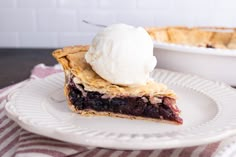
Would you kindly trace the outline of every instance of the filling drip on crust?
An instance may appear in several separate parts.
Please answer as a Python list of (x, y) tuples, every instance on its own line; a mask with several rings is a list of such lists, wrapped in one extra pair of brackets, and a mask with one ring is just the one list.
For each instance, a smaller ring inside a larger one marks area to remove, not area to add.
[(182, 125), (183, 121), (179, 116), (180, 111), (175, 104), (175, 99), (168, 97), (162, 96), (164, 97), (152, 97), (148, 96), (136, 97), (130, 96), (108, 97), (107, 95), (94, 91), (86, 91), (83, 85), (81, 84), (74, 83), (73, 78), (75, 76), (71, 76), (68, 81), (67, 87), (68, 93), (68, 98), (72, 105), (73, 104), (76, 110), (93, 110), (99, 112), (108, 112), (133, 116), (137, 116), (149, 118), (161, 119), (173, 121)]

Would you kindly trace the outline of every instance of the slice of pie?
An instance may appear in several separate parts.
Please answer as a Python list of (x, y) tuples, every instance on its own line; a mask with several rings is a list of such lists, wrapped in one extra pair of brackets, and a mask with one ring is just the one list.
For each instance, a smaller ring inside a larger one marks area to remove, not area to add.
[(192, 27), (194, 28), (182, 27), (153, 27), (151, 28), (146, 28), (147, 31), (152, 38), (154, 40), (158, 42), (170, 43), (177, 44), (193, 46), (210, 48), (231, 49), (236, 49), (235, 45), (236, 45), (235, 35), (236, 31), (236, 29), (216, 28)]
[(153, 81), (150, 81), (145, 85), (133, 87), (115, 85), (103, 79), (93, 71), (90, 65), (86, 61), (84, 57), (88, 49), (88, 46), (76, 46), (55, 50), (52, 54), (63, 67), (65, 74), (65, 83), (64, 90), (69, 106), (71, 110), (82, 115), (88, 115), (86, 116), (95, 115), (117, 117), (124, 118), (146, 120), (161, 121), (172, 122), (176, 124), (182, 124), (183, 120), (179, 117), (180, 111), (176, 105), (176, 96), (174, 92), (170, 90), (163, 84), (157, 83)]

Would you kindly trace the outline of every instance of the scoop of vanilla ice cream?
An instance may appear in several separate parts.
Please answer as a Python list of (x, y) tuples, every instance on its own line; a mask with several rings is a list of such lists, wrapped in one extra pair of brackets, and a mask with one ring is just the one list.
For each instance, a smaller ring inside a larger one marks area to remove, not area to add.
[(104, 79), (114, 84), (122, 85), (127, 86), (144, 85), (149, 79), (149, 74), (154, 68), (156, 64), (156, 59), (153, 55), (153, 43), (151, 38), (145, 30), (141, 27), (134, 27), (129, 25), (123, 24), (115, 24), (105, 28), (95, 36), (89, 49), (85, 56), (86, 61), (90, 64), (93, 70)]

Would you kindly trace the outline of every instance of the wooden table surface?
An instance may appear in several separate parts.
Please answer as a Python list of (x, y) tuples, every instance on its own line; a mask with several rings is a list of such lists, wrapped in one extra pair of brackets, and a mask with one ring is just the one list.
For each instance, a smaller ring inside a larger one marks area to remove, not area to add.
[(51, 56), (53, 49), (0, 49), (0, 89), (2, 88), (10, 85), (24, 80), (28, 78), (32, 69), (36, 64), (43, 63), (47, 65), (53, 65), (57, 63), (55, 59)]

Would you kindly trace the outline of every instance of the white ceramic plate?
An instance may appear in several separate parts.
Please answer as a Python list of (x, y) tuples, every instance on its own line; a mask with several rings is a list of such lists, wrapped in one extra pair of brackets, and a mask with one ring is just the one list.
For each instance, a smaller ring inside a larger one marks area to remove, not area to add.
[(167, 43), (155, 42), (154, 40), (154, 54), (157, 58), (157, 67), (174, 71), (200, 75), (208, 79), (221, 81), (229, 84), (236, 87), (236, 72), (232, 70), (236, 65), (236, 50), (213, 49), (209, 48), (199, 47), (190, 46)]
[(56, 139), (77, 144), (119, 149), (132, 149), (136, 150), (170, 148), (199, 145), (217, 141), (232, 135), (236, 133), (236, 104), (236, 91), (224, 84), (214, 82), (202, 79), (196, 76), (187, 75), (161, 70), (155, 70), (152, 77), (157, 81), (165, 83), (177, 93), (179, 98), (177, 102), (179, 107), (182, 111), (182, 117), (184, 120), (184, 125), (176, 125), (137, 120), (131, 120), (118, 118), (104, 117), (83, 117), (70, 111), (67, 107), (63, 93), (64, 77), (62, 73), (53, 75), (45, 79), (34, 81), (16, 92), (9, 97), (9, 101), (6, 106), (7, 115), (14, 120), (21, 126), (27, 130), (36, 133)]

